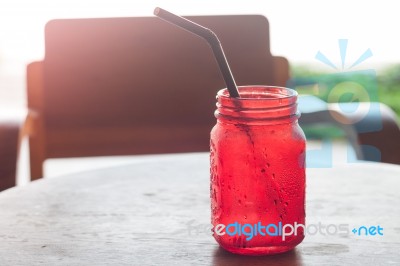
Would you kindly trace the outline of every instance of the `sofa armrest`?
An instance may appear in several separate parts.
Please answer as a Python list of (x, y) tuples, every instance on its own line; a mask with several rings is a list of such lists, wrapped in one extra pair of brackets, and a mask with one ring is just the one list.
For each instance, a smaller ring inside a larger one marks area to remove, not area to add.
[(273, 66), (274, 74), (273, 72), (274, 80), (274, 85), (276, 86), (287, 87), (287, 83), (289, 79), (290, 75), (289, 74), (289, 64), (288, 60), (284, 57), (278, 56), (274, 56), (272, 57), (273, 61)]

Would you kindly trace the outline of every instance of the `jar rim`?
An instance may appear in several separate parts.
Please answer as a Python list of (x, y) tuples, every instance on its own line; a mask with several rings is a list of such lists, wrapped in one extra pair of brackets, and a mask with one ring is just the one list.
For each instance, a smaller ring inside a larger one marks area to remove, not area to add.
[(241, 122), (249, 124), (250, 123), (276, 123), (290, 122), (296, 120), (300, 115), (297, 109), (297, 99), (298, 93), (294, 90), (289, 88), (274, 86), (253, 85), (251, 86), (239, 86), (238, 88), (241, 98), (236, 98), (230, 97), (227, 89), (220, 90), (217, 94), (217, 108), (215, 115), (219, 120)]
[[(297, 91), (289, 88), (277, 86), (259, 85), (248, 85), (244, 86), (238, 86), (239, 93), (241, 98), (231, 98), (227, 89), (226, 88), (222, 89), (217, 92), (217, 97), (229, 99), (233, 99), (241, 101), (269, 101), (267, 102), (276, 101), (280, 101), (284, 99), (288, 99), (293, 98), (296, 102), (298, 94)], [(253, 93), (249, 95), (265, 96), (267, 97), (249, 97), (245, 94), (250, 90), (252, 91), (257, 90), (257, 94)]]

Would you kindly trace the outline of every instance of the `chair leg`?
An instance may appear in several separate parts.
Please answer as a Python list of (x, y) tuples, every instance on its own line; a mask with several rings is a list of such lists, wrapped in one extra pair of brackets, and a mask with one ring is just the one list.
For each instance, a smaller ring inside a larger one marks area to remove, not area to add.
[(10, 188), (16, 185), (16, 174), (18, 155), (18, 147), (19, 137), (21, 125), (18, 123), (9, 122), (5, 122), (1, 121), (0, 126), (0, 191)]
[(43, 177), (43, 173), (44, 153), (44, 147), (42, 142), (41, 144), (40, 138), (33, 136), (29, 137), (30, 168), (31, 181), (39, 179)]
[(43, 164), (45, 157), (45, 136), (43, 122), (43, 117), (40, 111), (42, 111), (44, 107), (43, 98), (43, 62), (41, 61), (31, 62), (27, 67), (27, 90), (29, 114), (30, 129), (29, 136), (30, 169), (31, 180), (39, 179), (43, 177)]

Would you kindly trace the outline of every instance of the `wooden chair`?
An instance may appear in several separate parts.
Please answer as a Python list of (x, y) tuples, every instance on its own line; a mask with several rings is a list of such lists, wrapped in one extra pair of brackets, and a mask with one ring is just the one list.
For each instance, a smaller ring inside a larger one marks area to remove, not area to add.
[[(203, 39), (154, 17), (65, 19), (49, 21), (45, 29), (45, 60), (30, 63), (27, 68), (27, 84), (29, 115), (32, 130), (29, 136), (31, 180), (43, 177), (42, 165), (46, 159), (70, 157), (204, 151), (209, 150), (209, 133), (214, 124), (215, 98), (216, 92), (225, 86), (210, 47)], [(270, 52), (268, 20), (260, 15), (236, 15), (232, 16), (193, 16), (188, 18), (213, 30), (219, 37), (238, 85), (253, 85), (262, 84), (284, 86), (289, 76), (288, 62), (285, 58), (272, 56)]]

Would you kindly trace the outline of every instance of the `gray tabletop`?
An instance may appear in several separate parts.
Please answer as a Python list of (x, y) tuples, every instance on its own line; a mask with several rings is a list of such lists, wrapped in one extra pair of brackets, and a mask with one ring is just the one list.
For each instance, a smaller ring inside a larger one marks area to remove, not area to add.
[[(355, 163), (327, 169), (307, 169), (307, 222), (309, 233), (301, 244), (292, 251), (280, 255), (261, 257), (249, 257), (230, 254), (218, 247), (210, 232), (209, 175), (208, 153), (158, 156), (146, 156), (137, 162), (129, 165), (40, 180), (23, 187), (14, 188), (0, 193), (0, 265), (392, 265), (400, 265), (400, 166), (372, 163)], [(369, 235), (354, 233), (349, 230), (380, 225), (383, 235)], [(315, 233), (317, 227), (326, 229)]]

